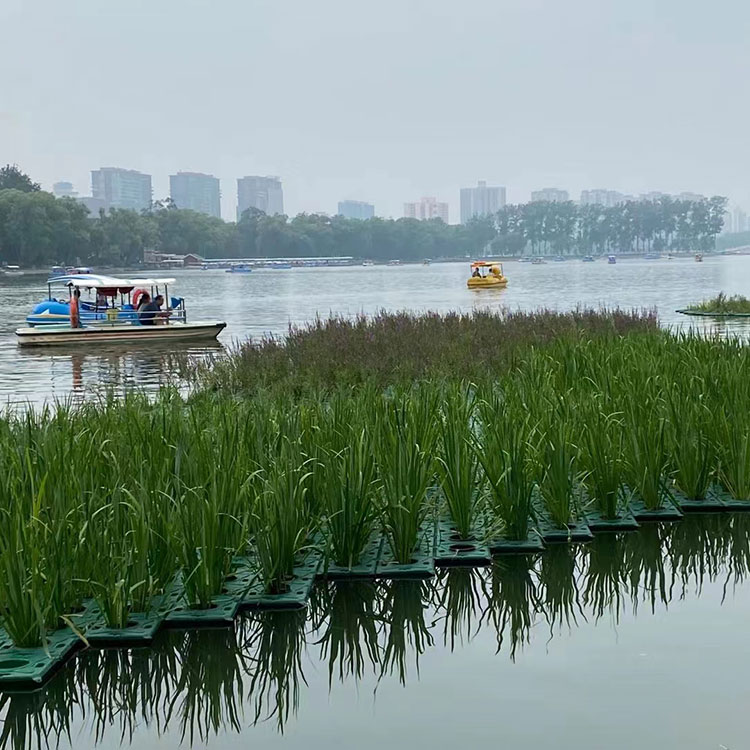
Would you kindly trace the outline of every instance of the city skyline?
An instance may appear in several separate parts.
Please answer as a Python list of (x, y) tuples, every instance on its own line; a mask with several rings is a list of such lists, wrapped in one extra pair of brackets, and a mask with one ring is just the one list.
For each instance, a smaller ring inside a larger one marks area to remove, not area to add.
[[(488, 186), (486, 180), (478, 180), (476, 187), (463, 187), (455, 189), (459, 196), (460, 217), (450, 213), (451, 200), (442, 201), (435, 197), (424, 197), (419, 201), (402, 203), (402, 212), (396, 216), (385, 216), (381, 213), (375, 214), (374, 204), (366, 201), (339, 200), (337, 210), (313, 210), (304, 207), (299, 211), (286, 214), (292, 217), (298, 213), (317, 213), (331, 216), (337, 214), (353, 218), (369, 218), (376, 215), (386, 218), (413, 217), (425, 219), (426, 215), (419, 205), (426, 202), (433, 204), (431, 217), (442, 216), (454, 216), (454, 223), (465, 223), (467, 215), (487, 215), (510, 203), (524, 203), (539, 200), (567, 200), (584, 205), (599, 205), (610, 207), (626, 201), (657, 200), (662, 197), (687, 200), (699, 200), (710, 196), (688, 191), (675, 192), (651, 191), (637, 195), (624, 193), (606, 188), (589, 188), (581, 190), (579, 199), (564, 188), (543, 188), (531, 191), (528, 198), (510, 201), (505, 200), (508, 190), (505, 186)], [(267, 177), (255, 176), (236, 178), (237, 192), (221, 201), (220, 180), (212, 175), (179, 170), (176, 175), (169, 175), (170, 189), (164, 197), (153, 191), (153, 200), (171, 197), (179, 208), (190, 208), (230, 221), (236, 221), (243, 210), (251, 205), (271, 213), (284, 213), (283, 181), (279, 176)], [(203, 200), (215, 200), (221, 211), (218, 215), (215, 209), (200, 208), (196, 205), (179, 205), (181, 201), (175, 200), (173, 185), (175, 178), (190, 178), (204, 182), (203, 189), (216, 194), (210, 198), (204, 195)], [(94, 215), (100, 208), (127, 207), (118, 202), (80, 194), (71, 180), (56, 180), (49, 191), (58, 197), (74, 197), (86, 205)], [(130, 174), (149, 179), (149, 184), (155, 180), (153, 175), (125, 168), (109, 167), (90, 171), (93, 186), (94, 175), (102, 172)], [(733, 212), (745, 213), (744, 208), (730, 199), (726, 226), (744, 225), (743, 221), (735, 221)], [(249, 180), (250, 190), (255, 196), (250, 203), (246, 196), (241, 210), (239, 185)], [(225, 207), (228, 203), (233, 206), (232, 216), (227, 219)], [(479, 201), (480, 210), (473, 210), (471, 200)], [(274, 197), (263, 195), (269, 186)], [(343, 205), (353, 206), (351, 210), (341, 211)], [(358, 215), (360, 210), (364, 211), (364, 215)]]

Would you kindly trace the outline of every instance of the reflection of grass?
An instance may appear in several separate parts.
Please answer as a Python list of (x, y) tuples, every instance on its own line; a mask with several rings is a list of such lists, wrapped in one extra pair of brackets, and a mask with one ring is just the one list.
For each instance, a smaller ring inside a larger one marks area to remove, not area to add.
[(627, 569), (625, 563), (624, 546), (621, 534), (605, 534), (595, 538), (586, 548), (588, 565), (586, 573), (586, 581), (583, 594), (584, 605), (591, 607), (596, 619), (602, 617), (608, 610), (617, 623), (623, 605), (622, 590), (627, 584)]
[(387, 673), (392, 674), (397, 671), (401, 683), (405, 685), (409, 650), (413, 651), (416, 670), (419, 675), (419, 658), (428, 646), (432, 646), (433, 640), (424, 619), (424, 614), (427, 603), (428, 584), (423, 581), (401, 580), (394, 580), (384, 583), (381, 614), (385, 636), (385, 643), (382, 651), (381, 678)]
[(479, 606), (481, 571), (473, 568), (456, 567), (443, 570), (436, 584), (436, 607), (444, 612), (444, 643), (453, 651), (457, 642), (469, 641), (477, 633), (482, 619), (477, 617)]
[(368, 581), (359, 582), (336, 582), (320, 587), (322, 603), (328, 615), (323, 624), (326, 630), (318, 642), (321, 646), (321, 659), (328, 659), (329, 673), (329, 684), (333, 679), (334, 672), (338, 671), (339, 679), (343, 682), (349, 675), (357, 680), (362, 678), (367, 660), (375, 667), (379, 661), (379, 651), (375, 611), (375, 603), (377, 591), (375, 584)]
[(708, 313), (729, 314), (737, 314), (750, 313), (750, 299), (740, 295), (727, 296), (724, 292), (720, 292), (716, 297), (690, 305), (686, 309), (692, 311)]
[(733, 514), (730, 527), (727, 576), (724, 586), (724, 597), (726, 594), (728, 585), (731, 579), (734, 588), (742, 583), (750, 571), (750, 517), (743, 514)]
[(278, 729), (283, 733), (285, 724), (291, 714), (296, 714), (299, 702), (300, 679), (305, 682), (302, 666), (302, 656), (305, 646), (305, 626), (307, 618), (306, 610), (266, 611), (242, 619), (241, 624), (243, 641), (242, 648), (250, 660), (246, 671), (252, 676), (250, 690), (254, 705), (254, 722), (275, 718)]
[(688, 515), (678, 524), (674, 528), (671, 539), (672, 577), (670, 590), (678, 579), (683, 587), (679, 598), (684, 599), (691, 577), (694, 581), (697, 595), (701, 592), (704, 579), (715, 580), (723, 565), (728, 552), (731, 521), (729, 516), (722, 514)]
[(71, 721), (74, 713), (80, 704), (80, 683), (72, 668), (64, 668), (43, 691), (14, 694), (0, 693), (0, 713), (3, 717), (0, 735), (0, 747), (4, 750), (29, 750), (33, 748), (55, 748), (63, 743), (63, 737), (72, 747), (71, 730)]
[(244, 658), (238, 646), (234, 630), (228, 629), (186, 631), (179, 649), (180, 670), (179, 677), (174, 686), (174, 694), (169, 705), (167, 721), (171, 720), (172, 712), (178, 707), (182, 741), (189, 736), (190, 746), (194, 745), (195, 733), (204, 745), (210, 736), (221, 734), (229, 727), (239, 732), (241, 728), (240, 718), (243, 696), (243, 676)]
[(543, 586), (543, 594), (544, 610), (547, 614), (551, 633), (556, 626), (577, 624), (576, 615), (576, 610), (585, 618), (580, 602), (580, 594), (577, 582), (577, 565), (578, 549), (575, 545), (557, 544), (549, 547), (541, 557), (540, 574), (540, 580)]
[(492, 564), (490, 576), (489, 607), (486, 614), (494, 625), (497, 634), (498, 652), (501, 648), (508, 630), (510, 638), (510, 657), (514, 660), (518, 646), (529, 641), (531, 628), (537, 613), (543, 611), (543, 603), (539, 596), (534, 568), (536, 556), (528, 555), (508, 555), (496, 558)]
[(650, 602), (652, 612), (654, 613), (657, 596), (666, 607), (669, 601), (669, 591), (665, 569), (665, 552), (668, 548), (672, 528), (672, 524), (645, 524), (637, 533), (624, 535), (623, 541), (634, 610), (638, 610), (639, 590), (643, 589), (643, 599)]

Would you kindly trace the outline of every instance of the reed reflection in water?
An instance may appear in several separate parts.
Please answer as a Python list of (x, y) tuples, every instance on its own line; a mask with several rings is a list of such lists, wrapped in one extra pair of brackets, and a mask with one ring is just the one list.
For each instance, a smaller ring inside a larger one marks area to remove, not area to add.
[(602, 535), (587, 545), (555, 545), (539, 555), (511, 555), (498, 558), (487, 568), (447, 568), (431, 580), (318, 582), (307, 609), (244, 614), (228, 629), (161, 632), (151, 648), (87, 650), (68, 663), (43, 690), (27, 694), (5, 694), (0, 701), (2, 716), (1, 748), (91, 747), (116, 740), (123, 745), (134, 744), (144, 732), (155, 736), (176, 735), (184, 746), (202, 746), (227, 733), (253, 732), (258, 725), (281, 734), (295, 721), (307, 689), (307, 672), (324, 673), (331, 691), (335, 685), (372, 687), (374, 701), (384, 683), (417, 684), (423, 656), (461, 660), (464, 649), (482, 647), (485, 662), (504, 654), (522, 670), (519, 658), (525, 651), (544, 653), (552, 640), (578, 628), (593, 627), (603, 618), (616, 626), (624, 616), (640, 618), (666, 614), (671, 602), (698, 598), (713, 583), (721, 594), (712, 606), (720, 607), (743, 584), (750, 570), (750, 515), (687, 516), (681, 523), (645, 525), (638, 533)]

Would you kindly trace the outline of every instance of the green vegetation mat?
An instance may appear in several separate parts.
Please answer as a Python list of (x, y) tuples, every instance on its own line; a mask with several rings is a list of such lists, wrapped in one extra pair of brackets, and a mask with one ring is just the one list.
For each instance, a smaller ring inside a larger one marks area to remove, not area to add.
[(262, 582), (255, 572), (255, 566), (253, 557), (239, 558), (234, 571), (235, 578), (225, 584), (225, 588), (237, 601), (242, 608), (272, 609), (287, 609), (302, 608), (306, 605), (320, 565), (320, 556), (315, 552), (298, 561), (293, 570), (293, 577), (288, 583), (285, 592), (271, 593), (264, 589)]
[(389, 579), (402, 578), (427, 578), (435, 575), (435, 560), (434, 556), (435, 544), (435, 531), (433, 522), (425, 522), (420, 529), (420, 536), (409, 563), (400, 563), (394, 557), (387, 540), (377, 564), (376, 577)]
[(678, 490), (673, 490), (673, 494), (677, 503), (684, 514), (699, 513), (713, 513), (726, 512), (728, 509), (727, 505), (722, 498), (710, 492), (702, 499), (690, 499), (683, 493)]
[(602, 532), (609, 532), (632, 531), (639, 529), (639, 524), (633, 514), (629, 509), (620, 512), (616, 518), (610, 519), (606, 518), (597, 510), (589, 507), (585, 512), (586, 521), (590, 529), (594, 534)]
[(750, 499), (735, 498), (726, 490), (718, 486), (714, 486), (712, 489), (712, 495), (722, 501), (726, 510), (731, 512), (742, 513), (750, 513)]
[(662, 507), (655, 509), (648, 509), (640, 498), (635, 496), (631, 498), (629, 507), (635, 519), (639, 522), (646, 522), (650, 521), (659, 522), (678, 521), (683, 518), (683, 513), (677, 505), (670, 499), (664, 500)]
[(230, 595), (218, 595), (212, 599), (212, 607), (205, 609), (199, 609), (191, 608), (185, 604), (179, 604), (173, 608), (164, 620), (165, 625), (172, 627), (190, 628), (227, 626), (232, 624), (241, 603), (238, 597)]
[(67, 626), (50, 633), (44, 646), (35, 648), (16, 648), (4, 632), (0, 630), (0, 689), (36, 689), (60, 667), (73, 652), (84, 645), (79, 636)]
[(441, 567), (465, 565), (470, 566), (478, 566), (491, 564), (491, 553), (489, 547), (482, 541), (483, 533), (482, 529), (477, 527), (469, 540), (462, 540), (451, 520), (444, 518), (438, 521), (438, 537), (435, 552), (435, 564)]
[(385, 544), (385, 539), (381, 532), (377, 532), (372, 535), (361, 556), (358, 564), (349, 568), (344, 566), (337, 565), (332, 562), (323, 562), (318, 571), (318, 577), (333, 580), (339, 580), (363, 578), (374, 578), (376, 575), (378, 562)]
[(492, 555), (514, 554), (540, 552), (544, 549), (542, 538), (536, 530), (531, 529), (526, 540), (512, 540), (500, 537), (500, 538), (489, 539), (488, 546)]
[(557, 527), (546, 513), (537, 512), (538, 519), (537, 524), (538, 530), (545, 544), (554, 543), (568, 543), (587, 542), (593, 540), (593, 533), (584, 519), (581, 519), (564, 528)]

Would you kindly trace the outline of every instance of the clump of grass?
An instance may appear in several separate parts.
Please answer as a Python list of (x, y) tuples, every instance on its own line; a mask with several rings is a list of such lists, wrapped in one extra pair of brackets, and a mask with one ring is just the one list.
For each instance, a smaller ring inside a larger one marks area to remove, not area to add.
[(532, 499), (535, 485), (530, 472), (529, 429), (521, 411), (503, 404), (498, 398), (480, 403), (482, 423), (480, 434), (474, 441), (474, 448), (486, 479), (488, 490), (488, 505), (494, 526), (498, 526), (503, 536), (509, 540), (522, 541), (527, 539), (531, 525)]
[(740, 295), (727, 296), (724, 292), (720, 292), (716, 297), (693, 304), (687, 307), (687, 310), (706, 313), (727, 314), (750, 314), (750, 299)]
[(574, 444), (571, 425), (564, 422), (560, 422), (545, 432), (538, 455), (536, 471), (537, 471), (539, 492), (544, 506), (553, 522), (559, 528), (565, 528), (577, 520), (578, 507), (575, 500), (578, 489), (578, 473), (576, 467), (577, 448)]
[(376, 468), (373, 437), (359, 403), (340, 398), (334, 401), (327, 425), (328, 433), (327, 446), (320, 458), (320, 475), (321, 504), (325, 518), (324, 527), (332, 559), (338, 565), (351, 568), (358, 564), (363, 551), (371, 537), (378, 520), (376, 500), (377, 496)]
[(718, 458), (711, 428), (716, 419), (704, 402), (689, 397), (672, 400), (671, 406), (671, 420), (668, 441), (668, 453), (675, 486), (680, 491), (688, 498), (694, 500), (701, 500), (705, 499), (715, 475)]
[(627, 454), (625, 467), (631, 489), (637, 493), (648, 510), (656, 510), (662, 507), (669, 497), (667, 474), (669, 463), (666, 442), (666, 421), (663, 417), (654, 418), (639, 410), (633, 414), (626, 428), (630, 436), (625, 442)]
[(405, 391), (383, 399), (380, 404), (377, 417), (377, 457), (380, 483), (382, 523), (395, 560), (403, 564), (410, 563), (419, 538), (420, 528), (429, 513), (428, 491), (433, 485), (435, 474), (434, 459), (437, 435), (436, 415), (438, 391), (426, 388)]
[(624, 508), (624, 494), (623, 490), (624, 470), (624, 427), (621, 414), (615, 413), (606, 414), (595, 410), (589, 417), (585, 427), (583, 455), (585, 473), (584, 482), (588, 494), (599, 513), (606, 519), (617, 519)]
[(473, 538), (476, 532), (475, 523), (477, 518), (480, 495), (480, 478), (479, 463), (476, 451), (472, 449), (472, 438), (475, 428), (474, 421), (476, 400), (473, 386), (461, 385), (447, 392), (443, 406), (440, 421), (440, 445), (437, 461), (437, 468), (443, 494), (453, 526), (462, 540)]

